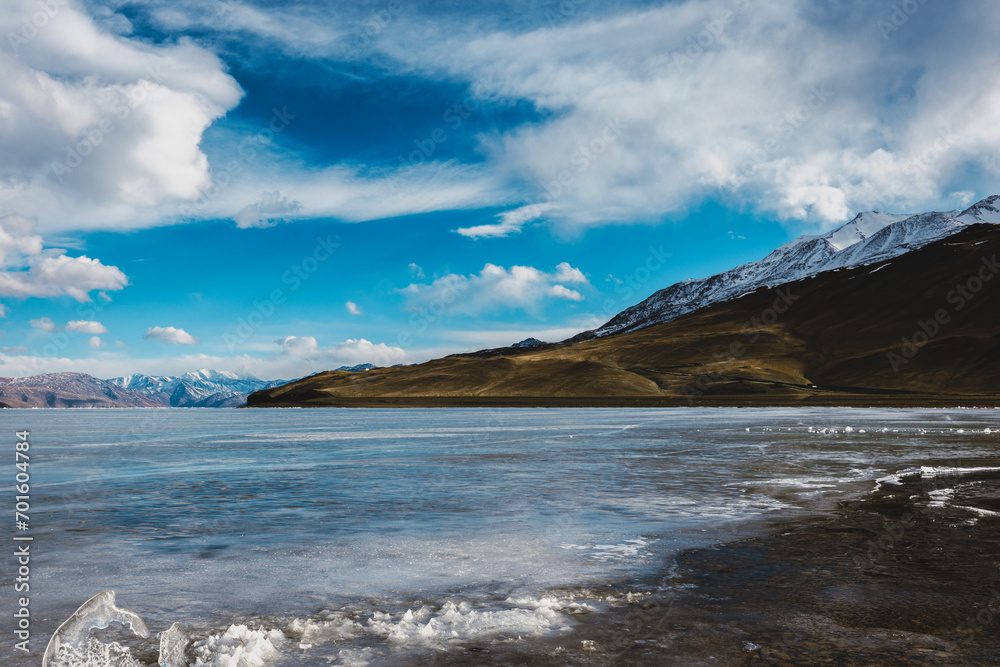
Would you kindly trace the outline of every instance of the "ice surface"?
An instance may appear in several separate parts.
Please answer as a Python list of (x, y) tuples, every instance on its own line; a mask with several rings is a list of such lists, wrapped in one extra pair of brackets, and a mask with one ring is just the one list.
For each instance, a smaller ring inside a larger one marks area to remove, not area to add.
[(149, 636), (149, 631), (140, 616), (116, 606), (115, 591), (107, 590), (93, 597), (86, 602), (68, 619), (60, 625), (50, 640), (43, 657), (42, 667), (131, 667), (140, 665), (130, 654), (128, 650), (115, 643), (105, 644), (92, 637), (92, 631), (107, 628), (115, 623), (126, 625), (137, 635), (144, 638)]
[[(960, 505), (963, 479), (946, 476), (956, 466), (998, 466), (996, 410), (680, 409), (667, 413), (657, 410), (297, 411), (175, 411), (168, 426), (144, 431), (141, 411), (117, 414), (22, 411), (29, 425), (50, 437), (53, 456), (45, 471), (52, 483), (51, 563), (39, 571), (40, 584), (76, 606), (112, 581), (124, 601), (158, 594), (155, 608), (137, 609), (159, 637), (131, 650), (155, 666), (157, 643), (167, 663), (173, 621), (185, 622), (196, 645), (186, 649), (188, 666), (319, 667), (328, 664), (415, 664), (440, 647), (513, 641), (573, 625), (576, 612), (565, 592), (645, 580), (680, 550), (723, 542), (756, 532), (767, 514), (824, 511), (840, 501), (869, 492), (876, 480), (906, 475), (939, 475), (941, 487), (957, 487), (954, 503)], [(78, 665), (136, 667), (123, 648), (88, 638)], [(141, 446), (142, 456), (125, 456), (114, 432)], [(599, 597), (578, 598), (599, 608), (608, 602)], [(115, 530), (113, 550), (99, 538)], [(273, 443), (281, 441), (283, 456), (275, 460)], [(286, 493), (275, 493), (276, 485), (291, 479)]]

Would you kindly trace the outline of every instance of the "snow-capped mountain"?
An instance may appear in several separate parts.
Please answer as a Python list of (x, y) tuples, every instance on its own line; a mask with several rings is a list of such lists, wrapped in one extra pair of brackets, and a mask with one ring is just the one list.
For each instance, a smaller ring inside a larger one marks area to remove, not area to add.
[(31, 408), (110, 408), (161, 407), (158, 403), (140, 394), (86, 374), (65, 372), (18, 378), (0, 378), (0, 407)]
[(337, 371), (344, 371), (356, 373), (360, 373), (377, 368), (374, 364), (369, 363), (365, 363), (352, 366), (342, 366), (334, 370)]
[(245, 404), (247, 395), (259, 390), (279, 386), (288, 382), (284, 380), (265, 381), (250, 375), (241, 375), (231, 372), (203, 369), (174, 377), (137, 374), (107, 380), (112, 384), (148, 398), (162, 405), (177, 407), (235, 407)]
[(963, 211), (934, 212), (911, 215), (894, 215), (875, 211), (861, 213), (845, 225), (824, 234), (802, 236), (778, 248), (764, 258), (709, 277), (682, 281), (657, 292), (642, 302), (623, 311), (592, 333), (597, 336), (633, 330), (673, 320), (712, 304), (729, 300), (762, 287), (773, 287), (827, 271), (877, 262), (895, 257), (955, 233), (969, 225), (979, 223), (1000, 224), (1000, 195), (994, 195)]

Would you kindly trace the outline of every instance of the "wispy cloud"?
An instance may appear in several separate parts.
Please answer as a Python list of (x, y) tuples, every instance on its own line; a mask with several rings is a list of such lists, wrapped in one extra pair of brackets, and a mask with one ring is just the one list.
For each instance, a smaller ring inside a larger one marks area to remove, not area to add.
[(546, 211), (552, 209), (552, 203), (546, 204), (532, 204), (501, 213), (497, 216), (501, 221), (496, 224), (490, 224), (456, 229), (457, 233), (470, 238), (491, 238), (511, 236), (520, 233), (525, 224), (538, 219), (542, 217)]

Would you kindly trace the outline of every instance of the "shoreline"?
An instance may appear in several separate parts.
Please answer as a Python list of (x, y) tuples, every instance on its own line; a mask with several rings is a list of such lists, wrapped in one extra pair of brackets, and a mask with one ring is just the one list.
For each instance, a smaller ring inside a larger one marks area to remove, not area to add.
[(788, 408), (800, 407), (924, 409), (965, 408), (989, 409), (1000, 408), (1000, 396), (990, 395), (948, 396), (905, 395), (840, 394), (836, 395), (794, 396), (758, 396), (700, 397), (693, 400), (683, 397), (488, 397), (478, 396), (456, 397), (325, 397), (314, 402), (274, 402), (240, 406), (234, 409), (368, 408), (405, 409), (436, 408), (726, 408), (756, 408), (765, 407)]
[(568, 635), (532, 639), (516, 646), (492, 646), (439, 656), (428, 663), (443, 665), (915, 665), (1000, 665), (1000, 470), (964, 474), (914, 475), (882, 487), (860, 499), (845, 501), (827, 516), (769, 520), (771, 533), (706, 548), (686, 551), (676, 556), (656, 578), (644, 583), (652, 596), (580, 618)]

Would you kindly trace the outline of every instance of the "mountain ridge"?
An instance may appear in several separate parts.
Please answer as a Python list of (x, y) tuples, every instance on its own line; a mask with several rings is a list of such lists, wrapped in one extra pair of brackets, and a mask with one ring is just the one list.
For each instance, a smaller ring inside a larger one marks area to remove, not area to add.
[(453, 355), (412, 366), (372, 370), (360, 376), (330, 371), (248, 396), (248, 407), (465, 407), (759, 405), (880, 405), (923, 407), (943, 405), (1000, 406), (1000, 309), (994, 308), (1000, 287), (1000, 227), (994, 223), (963, 225), (959, 231), (896, 256), (869, 264), (823, 272), (772, 288), (766, 286), (660, 324), (606, 336), (529, 348), (500, 348), (488, 354)]
[(177, 376), (153, 376), (141, 374), (133, 374), (107, 380), (111, 384), (136, 393), (164, 406), (175, 407), (237, 407), (244, 404), (247, 396), (253, 392), (278, 386), (288, 382), (284, 380), (264, 381), (250, 374), (239, 374), (228, 371), (216, 371), (204, 368)]
[(728, 300), (761, 287), (773, 287), (827, 271), (873, 263), (901, 255), (956, 233), (970, 225), (979, 223), (1000, 224), (1000, 195), (993, 195), (963, 210), (898, 215), (873, 211), (860, 213), (840, 227), (820, 235), (803, 235), (777, 248), (765, 257), (704, 278), (681, 281), (658, 291), (643, 301), (622, 311), (596, 329), (580, 334), (577, 338), (600, 337), (630, 331), (671, 321), (705, 307)]
[(17, 408), (108, 408), (163, 407), (154, 401), (137, 393), (83, 373), (62, 372), (15, 378), (0, 378), (0, 407)]

